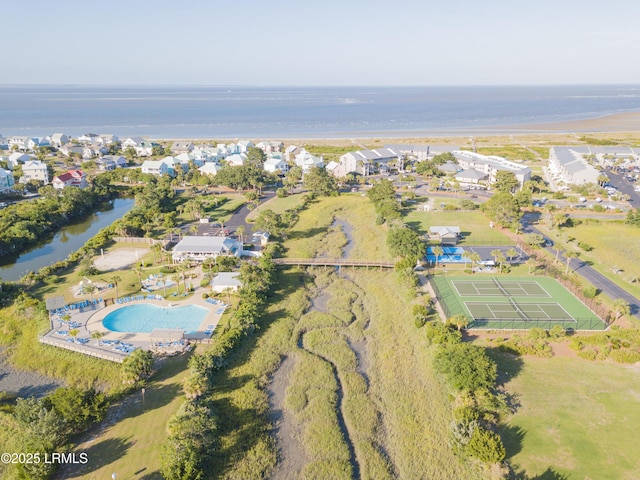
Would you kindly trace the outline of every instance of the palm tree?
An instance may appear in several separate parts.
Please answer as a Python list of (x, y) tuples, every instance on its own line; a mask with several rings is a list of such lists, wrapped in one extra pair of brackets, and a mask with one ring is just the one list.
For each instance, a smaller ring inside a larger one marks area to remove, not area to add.
[(629, 315), (631, 311), (630, 306), (624, 299), (618, 297), (613, 303), (613, 312), (616, 314), (614, 322), (624, 315)]
[(515, 257), (518, 256), (518, 251), (514, 248), (513, 247), (508, 250), (507, 250), (506, 254), (509, 260), (509, 262), (512, 262)]
[(100, 331), (95, 331), (91, 333), (91, 338), (95, 340), (99, 340), (103, 335), (104, 337), (104, 332)]
[(482, 260), (482, 258), (478, 252), (472, 251), (472, 252), (467, 255), (467, 256), (472, 263), (472, 271), (475, 265)]
[(162, 247), (160, 243), (154, 243), (151, 247), (154, 257), (154, 261), (153, 262), (154, 264), (157, 263), (157, 258), (160, 253)]
[(434, 247), (433, 247), (432, 251), (436, 257), (436, 268), (438, 267), (439, 259), (439, 258), (444, 252), (443, 248), (439, 245), (438, 245)]
[(501, 254), (502, 256), (502, 251), (498, 249), (495, 249), (491, 251), (490, 254), (494, 259), (494, 263), (498, 264), (498, 258)]
[(236, 232), (240, 239), (240, 243), (244, 243), (244, 235), (246, 231), (244, 225), (241, 225), (236, 228)]
[(209, 383), (207, 379), (204, 375), (196, 373), (192, 373), (189, 377), (186, 378), (183, 384), (183, 388), (186, 398), (191, 399), (196, 399), (201, 396), (207, 391), (209, 387)]
[(189, 229), (190, 233), (193, 235), (197, 235), (199, 228), (197, 224), (192, 224)]
[(73, 338), (74, 344), (76, 340), (76, 338), (79, 334), (79, 329), (74, 329), (69, 331), (69, 335)]
[(119, 299), (118, 298), (118, 282), (120, 282), (122, 278), (117, 275), (114, 275), (109, 278), (111, 284), (112, 283), (114, 285), (115, 293), (115, 300)]
[(568, 274), (569, 271), (571, 258), (576, 258), (578, 257), (578, 253), (574, 251), (569, 250), (564, 253), (564, 255), (567, 261), (566, 266), (566, 272), (564, 273)]
[(138, 276), (140, 287), (141, 289), (143, 286), (142, 281), (142, 277), (143, 271), (142, 267), (138, 266), (133, 269), (134, 273)]
[(456, 326), (459, 332), (460, 331), (467, 326), (469, 322), (467, 317), (465, 315), (461, 314), (457, 314), (448, 319), (448, 323), (449, 323)]

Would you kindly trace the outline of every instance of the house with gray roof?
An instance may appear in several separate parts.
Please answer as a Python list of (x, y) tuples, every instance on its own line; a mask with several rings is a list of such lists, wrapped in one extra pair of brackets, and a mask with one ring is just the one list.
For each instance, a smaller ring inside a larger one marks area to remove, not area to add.
[(592, 183), (594, 184), (598, 182), (598, 177), (601, 172), (588, 162), (587, 158), (591, 153), (588, 147), (551, 147), (549, 154), (549, 172), (556, 181), (564, 183), (568, 185), (579, 185)]
[(212, 280), (210, 284), (212, 292), (219, 293), (223, 293), (230, 290), (231, 291), (237, 292), (243, 285), (240, 279), (240, 272), (219, 272)]
[(338, 172), (343, 176), (349, 173), (359, 173), (366, 176), (376, 171), (378, 164), (389, 164), (397, 161), (403, 155), (396, 150), (389, 148), (382, 148), (371, 150), (360, 150), (346, 153), (340, 157), (339, 162), (342, 167), (333, 171)]
[(186, 236), (173, 248), (172, 255), (173, 261), (180, 263), (186, 260), (190, 261), (201, 262), (208, 258), (216, 258), (219, 256), (242, 256), (242, 244), (233, 238), (220, 236)]

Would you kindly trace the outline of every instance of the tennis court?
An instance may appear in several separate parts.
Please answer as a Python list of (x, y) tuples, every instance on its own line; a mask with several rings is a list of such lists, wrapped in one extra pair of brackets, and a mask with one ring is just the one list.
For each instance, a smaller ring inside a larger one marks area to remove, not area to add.
[(602, 330), (607, 327), (604, 322), (582, 302), (554, 279), (546, 277), (498, 277), (474, 279), (468, 277), (444, 276), (435, 276), (430, 281), (447, 318), (461, 313), (469, 319), (468, 328), (513, 329), (525, 329), (535, 327), (548, 329), (556, 325), (577, 330)]
[(524, 296), (550, 298), (551, 296), (538, 282), (530, 280), (526, 281), (508, 280), (497, 280), (495, 277), (491, 280), (462, 280), (452, 281), (452, 284), (460, 297), (476, 296), (489, 297), (492, 296)]

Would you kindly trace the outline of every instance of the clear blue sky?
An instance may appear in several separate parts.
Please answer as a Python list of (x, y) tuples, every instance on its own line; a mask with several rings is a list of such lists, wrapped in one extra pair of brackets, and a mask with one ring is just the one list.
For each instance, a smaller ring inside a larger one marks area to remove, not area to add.
[(553, 0), (522, 1), (514, 0), (294, 0), (154, 0), (66, 1), (22, 0), (0, 4), (0, 53), (2, 57), (1, 84), (158, 84), (337, 85), (461, 85), (508, 84), (639, 83), (640, 3), (636, 0)]

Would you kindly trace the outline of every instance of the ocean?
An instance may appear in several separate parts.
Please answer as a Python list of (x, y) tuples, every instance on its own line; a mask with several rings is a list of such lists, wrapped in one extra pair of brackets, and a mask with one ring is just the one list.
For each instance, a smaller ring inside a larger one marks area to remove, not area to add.
[(112, 133), (120, 137), (139, 136), (154, 139), (261, 139), (380, 137), (463, 134), (487, 127), (578, 120), (640, 110), (640, 85), (575, 86), (439, 87), (225, 87), (191, 86), (0, 86), (0, 135), (6, 137), (14, 135), (44, 136), (59, 133), (76, 136), (86, 133)]

